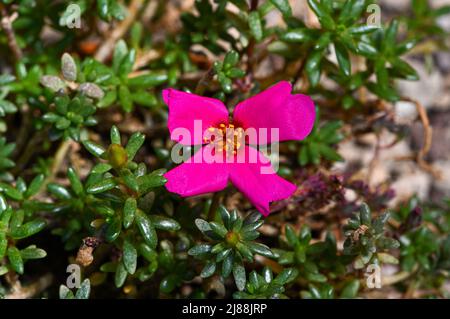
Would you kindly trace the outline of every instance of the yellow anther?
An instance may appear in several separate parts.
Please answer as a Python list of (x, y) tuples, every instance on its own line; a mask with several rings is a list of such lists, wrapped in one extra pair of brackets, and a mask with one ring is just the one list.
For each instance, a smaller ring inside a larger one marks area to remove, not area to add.
[[(203, 142), (215, 145), (216, 149), (222, 149), (228, 156), (237, 154), (237, 150), (242, 146), (243, 142), (241, 139), (245, 131), (241, 127), (236, 128), (234, 124), (226, 124), (222, 123), (215, 127), (208, 127), (208, 132), (212, 133), (212, 136), (204, 137)], [(232, 133), (228, 131), (229, 129)]]

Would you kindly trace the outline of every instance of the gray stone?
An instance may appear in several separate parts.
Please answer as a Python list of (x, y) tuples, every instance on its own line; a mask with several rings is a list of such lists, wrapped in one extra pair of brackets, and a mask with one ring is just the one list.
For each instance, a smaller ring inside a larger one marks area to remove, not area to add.
[(434, 168), (440, 170), (440, 178), (435, 180), (433, 184), (432, 194), (431, 199), (434, 201), (440, 201), (444, 198), (448, 198), (450, 195), (450, 160), (441, 160), (433, 163)]
[(450, 52), (445, 51), (441, 51), (436, 53), (436, 62), (440, 70), (444, 73), (450, 73)]
[(409, 9), (411, 4), (411, 1), (409, 0), (381, 0), (380, 3), (382, 10), (385, 8), (392, 9), (398, 11), (405, 11)]
[(394, 107), (395, 111), (396, 117), (397, 122), (402, 123), (408, 123), (416, 119), (418, 114), (415, 104), (411, 102), (405, 101), (398, 101), (400, 102), (396, 102)]
[(397, 83), (400, 91), (402, 95), (410, 98), (418, 100), (426, 108), (431, 107), (441, 96), (443, 92), (443, 78), (439, 71), (435, 70), (432, 70), (431, 73), (427, 70), (423, 64), (415, 60), (410, 59), (406, 61), (416, 70), (420, 77), (420, 80), (416, 81), (412, 81), (400, 80)]

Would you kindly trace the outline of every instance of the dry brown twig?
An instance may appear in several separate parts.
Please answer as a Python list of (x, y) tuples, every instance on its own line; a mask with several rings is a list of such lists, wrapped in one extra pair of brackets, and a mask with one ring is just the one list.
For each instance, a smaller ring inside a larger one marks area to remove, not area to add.
[(421, 103), (416, 100), (406, 97), (402, 97), (401, 100), (409, 102), (414, 103), (420, 119), (422, 123), (424, 131), (424, 142), (422, 147), (417, 153), (415, 157), (403, 157), (398, 159), (403, 160), (410, 160), (412, 159), (416, 161), (420, 168), (429, 173), (433, 175), (435, 178), (440, 179), (441, 177), (441, 172), (428, 163), (424, 158), (431, 148), (432, 142), (432, 130), (427, 113), (424, 107)]
[(25, 286), (21, 286), (19, 281), (11, 288), (11, 292), (5, 296), (5, 299), (26, 299), (34, 297), (49, 287), (53, 281), (53, 274), (47, 273), (39, 278), (38, 280), (29, 285)]
[[(8, 41), (8, 46), (12, 52), (15, 60), (17, 62), (21, 61), (23, 54), (22, 50), (18, 45), (12, 24), (18, 17), (18, 13), (16, 11), (10, 15), (9, 14), (6, 7), (0, 3), (0, 12), (2, 17), (0, 23), (1, 26), (7, 37)], [(28, 138), (29, 131), (31, 119), (31, 114), (30, 114), (28, 105), (24, 104), (20, 109), (23, 119), (22, 124), (17, 134), (16, 145), (14, 152), (14, 157), (18, 156), (22, 150)]]
[(128, 13), (125, 19), (119, 23), (117, 27), (111, 32), (106, 40), (98, 49), (94, 57), (97, 61), (104, 62), (110, 56), (117, 41), (122, 38), (132, 25), (135, 21), (138, 14), (144, 2), (143, 0), (132, 0), (128, 8)]
[(199, 95), (203, 95), (205, 91), (208, 87), (210, 83), (213, 79), (215, 73), (213, 67), (212, 67), (206, 71), (202, 76), (199, 81), (195, 89), (195, 94)]
[(376, 135), (376, 140), (373, 157), (372, 158), (369, 164), (369, 166), (367, 176), (367, 182), (370, 186), (372, 184), (373, 176), (376, 167), (379, 161), (380, 149), (381, 151), (380, 145), (381, 147), (380, 134), (376, 132), (375, 137)]
[(4, 6), (0, 5), (2, 18), (1, 20), (1, 24), (2, 28), (6, 35), (8, 40), (8, 45), (12, 51), (14, 55), (14, 57), (16, 61), (20, 61), (22, 59), (23, 53), (16, 40), (15, 34), (13, 29), (12, 24), (18, 17), (18, 13), (16, 12), (12, 13), (10, 16), (7, 11), (7, 10)]
[(51, 167), (50, 174), (45, 180), (42, 186), (41, 185), (41, 190), (34, 196), (38, 197), (44, 193), (46, 189), (46, 187), (49, 183), (53, 182), (61, 167), (65, 160), (66, 156), (71, 148), (75, 143), (74, 141), (70, 140), (63, 140), (57, 150)]
[[(155, 60), (156, 60), (162, 56), (162, 52), (157, 50), (151, 49), (139, 55), (138, 55), (136, 59), (136, 61), (133, 67), (133, 70), (137, 70)], [(134, 74), (130, 74), (131, 77), (135, 76)]]

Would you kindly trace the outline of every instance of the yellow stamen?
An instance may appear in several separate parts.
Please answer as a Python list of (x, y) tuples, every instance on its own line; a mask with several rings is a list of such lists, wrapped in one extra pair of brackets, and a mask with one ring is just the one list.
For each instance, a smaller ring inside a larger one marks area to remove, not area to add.
[(203, 142), (208, 143), (215, 145), (217, 149), (222, 149), (228, 156), (232, 155), (236, 155), (238, 150), (242, 147), (243, 143), (242, 138), (244, 134), (243, 128), (238, 127), (236, 128), (234, 124), (226, 124), (222, 123), (215, 127), (210, 127), (206, 130), (212, 134), (208, 137), (204, 137)]

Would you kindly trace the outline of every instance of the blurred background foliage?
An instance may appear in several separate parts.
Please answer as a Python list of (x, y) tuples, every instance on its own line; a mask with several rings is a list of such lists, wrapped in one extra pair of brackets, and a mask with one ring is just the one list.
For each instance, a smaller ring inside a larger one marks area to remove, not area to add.
[[(448, 137), (447, 120), (450, 98), (435, 88), (449, 86), (450, 61), (449, 38), (450, 3), (446, 1), (297, 0), (123, 0), (80, 0), (76, 1), (0, 0), (0, 296), (10, 298), (50, 297), (67, 299), (106, 298), (367, 298), (449, 297), (450, 245), (450, 196)], [(311, 95), (319, 115), (312, 133), (305, 141), (280, 144), (279, 173), (299, 186), (292, 198), (272, 204), (270, 217), (264, 218), (232, 187), (219, 194), (183, 199), (165, 191), (163, 173), (174, 166), (170, 159), (171, 143), (167, 127), (167, 110), (160, 91), (168, 86), (223, 100), (229, 108), (283, 79), (294, 83), (294, 92)], [(67, 283), (69, 263), (81, 266), (80, 286), (72, 290)], [(372, 289), (370, 266), (380, 267), (381, 288)]]

